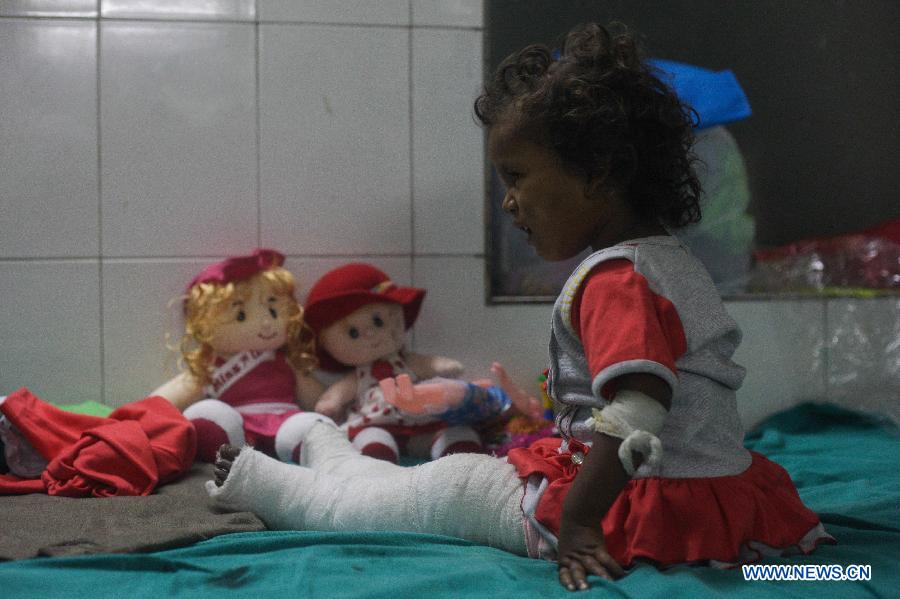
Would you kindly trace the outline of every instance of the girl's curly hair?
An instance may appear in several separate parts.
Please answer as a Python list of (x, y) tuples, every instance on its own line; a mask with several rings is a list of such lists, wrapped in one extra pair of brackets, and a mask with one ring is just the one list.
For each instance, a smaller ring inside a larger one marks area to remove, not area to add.
[(287, 296), (287, 342), (283, 348), (289, 363), (298, 371), (307, 374), (317, 367), (318, 361), (315, 356), (314, 337), (303, 317), (303, 309), (295, 298), (295, 280), (290, 271), (280, 267), (274, 267), (263, 271), (246, 280), (235, 283), (220, 284), (216, 283), (201, 283), (193, 286), (184, 298), (185, 328), (180, 347), (184, 368), (201, 384), (209, 384), (215, 367), (215, 351), (210, 343), (215, 327), (227, 317), (229, 307), (234, 298), (247, 299), (250, 286), (257, 280), (265, 281), (273, 294)]
[(675, 228), (700, 220), (699, 198), (701, 187), (693, 168), (695, 159), (691, 151), (696, 113), (681, 103), (672, 89), (662, 81), (652, 67), (643, 61), (635, 37), (623, 26), (615, 24), (608, 29), (598, 24), (591, 23), (577, 26), (566, 36), (557, 60), (548, 46), (531, 45), (511, 55), (502, 62), (475, 103), (475, 115), (487, 127), (503, 122), (510, 124), (527, 140), (555, 150), (565, 167), (590, 179), (600, 177), (622, 192), (643, 219), (656, 219)]

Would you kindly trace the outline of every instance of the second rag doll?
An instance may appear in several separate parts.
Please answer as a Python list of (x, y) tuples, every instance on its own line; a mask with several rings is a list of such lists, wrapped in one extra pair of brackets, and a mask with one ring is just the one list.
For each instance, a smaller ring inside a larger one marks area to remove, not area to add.
[[(398, 286), (383, 272), (368, 264), (354, 263), (339, 267), (326, 274), (311, 288), (306, 305), (306, 321), (316, 335), (318, 356), (323, 369), (346, 374), (324, 392), (315, 407), (316, 411), (341, 422), (354, 446), (363, 454), (397, 463), (400, 454), (434, 459), (450, 453), (482, 451), (482, 442), (476, 430), (467, 424), (450, 424), (439, 415), (400, 409), (386, 398), (378, 382), (406, 374), (414, 382), (441, 377), (456, 378), (462, 371), (461, 363), (445, 357), (416, 354), (405, 350), (406, 332), (416, 321), (425, 293), (425, 289)], [(499, 388), (483, 391), (489, 401), (493, 392), (499, 402), (507, 401)], [(470, 386), (477, 391), (483, 387)]]

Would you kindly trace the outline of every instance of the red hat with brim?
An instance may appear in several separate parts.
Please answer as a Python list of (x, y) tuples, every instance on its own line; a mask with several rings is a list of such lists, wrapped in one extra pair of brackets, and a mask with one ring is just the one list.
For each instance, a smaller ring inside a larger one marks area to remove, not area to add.
[[(379, 303), (397, 303), (403, 308), (405, 328), (408, 329), (416, 322), (426, 291), (420, 288), (396, 286), (385, 273), (371, 265), (363, 263), (352, 263), (337, 268), (327, 273), (314, 284), (309, 293), (305, 308), (305, 321), (317, 336), (327, 327), (368, 304)], [(339, 370), (344, 367), (319, 347), (318, 353), (322, 367), (331, 370)]]
[(275, 250), (259, 248), (249, 255), (243, 256), (231, 257), (219, 262), (211, 264), (203, 269), (189, 284), (186, 289), (187, 293), (196, 285), (203, 283), (227, 284), (246, 280), (263, 271), (282, 266), (285, 260), (285, 256)]

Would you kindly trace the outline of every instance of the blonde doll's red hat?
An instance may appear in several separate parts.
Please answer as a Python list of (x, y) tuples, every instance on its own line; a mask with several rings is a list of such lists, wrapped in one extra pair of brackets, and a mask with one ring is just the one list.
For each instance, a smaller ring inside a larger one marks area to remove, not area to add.
[(225, 284), (246, 280), (259, 273), (284, 264), (285, 259), (284, 255), (272, 249), (258, 248), (249, 255), (232, 257), (205, 267), (190, 283), (187, 287), (187, 292), (197, 284), (206, 283)]
[(330, 325), (368, 304), (377, 303), (397, 303), (403, 308), (405, 325), (407, 329), (413, 325), (419, 313), (425, 293), (425, 289), (396, 286), (385, 273), (371, 265), (363, 263), (352, 263), (337, 268), (325, 274), (314, 284), (309, 293), (305, 308), (305, 320), (316, 335)]

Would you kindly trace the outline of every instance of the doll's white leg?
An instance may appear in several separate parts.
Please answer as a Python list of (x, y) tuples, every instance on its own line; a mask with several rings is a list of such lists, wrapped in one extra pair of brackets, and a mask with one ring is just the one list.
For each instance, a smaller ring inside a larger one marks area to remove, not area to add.
[(216, 450), (224, 443), (240, 446), (245, 443), (245, 439), (243, 427), (243, 419), (239, 412), (224, 402), (214, 399), (205, 399), (195, 403), (184, 410), (183, 415), (192, 422), (197, 432), (198, 447), (197, 452), (198, 458), (206, 462), (214, 462)]
[(480, 452), (483, 448), (480, 437), (474, 429), (468, 426), (453, 426), (441, 430), (436, 433), (430, 449), (430, 456), (433, 461), (443, 456), (456, 453), (475, 453)]
[(384, 429), (376, 427), (369, 427), (359, 432), (352, 441), (352, 445), (363, 455), (392, 463), (396, 463), (399, 459), (399, 448), (397, 442), (389, 432)]
[(285, 420), (277, 430), (274, 442), (276, 454), (281, 461), (297, 463), (302, 453), (303, 441), (315, 422), (325, 422), (335, 426), (333, 421), (326, 416), (313, 412), (301, 412), (294, 415)]
[(246, 447), (235, 460), (223, 485), (218, 488), (212, 480), (207, 483), (207, 491), (222, 507), (255, 512), (270, 528), (281, 529), (337, 531), (360, 530), (375, 531), (406, 531), (456, 536), (526, 556), (524, 522), (521, 506), (524, 494), (524, 485), (513, 466), (501, 459), (479, 454), (456, 454), (412, 468), (395, 467), (389, 475), (342, 479), (304, 467), (284, 464)]

